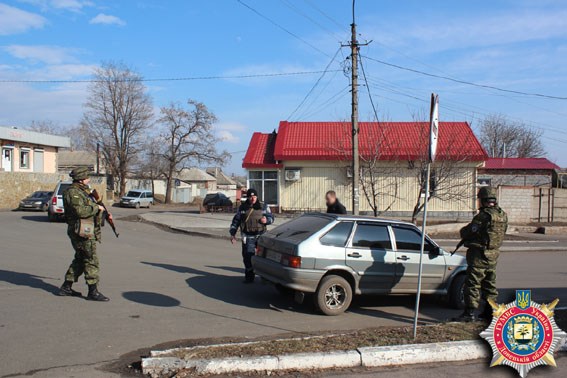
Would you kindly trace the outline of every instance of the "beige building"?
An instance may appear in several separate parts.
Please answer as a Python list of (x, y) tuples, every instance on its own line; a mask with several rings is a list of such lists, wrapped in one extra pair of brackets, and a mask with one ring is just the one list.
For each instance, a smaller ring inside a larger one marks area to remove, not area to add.
[(59, 148), (66, 148), (70, 147), (70, 138), (61, 136), (57, 136), (51, 135), (8, 127), (0, 127), (0, 147), (1, 151), (0, 166), (0, 171), (5, 172), (42, 173), (56, 173), (58, 170), (58, 152)]
[[(338, 122), (284, 122), (280, 123), (278, 132), (269, 134), (257, 133), (253, 135), (243, 163), (248, 173), (248, 186), (258, 190), (261, 200), (283, 211), (325, 211), (324, 194), (329, 190), (334, 190), (348, 210), (352, 211), (352, 178), (350, 132), (350, 124)], [(384, 123), (360, 123), (359, 137), (361, 174), (364, 179), (360, 186), (360, 211), (372, 214), (375, 206), (378, 213), (398, 217), (411, 215), (419, 197), (424, 198), (421, 188), (422, 174), (427, 148), (428, 123), (402, 122)], [(486, 158), (486, 154), (468, 124), (464, 122), (441, 122), (437, 158), (432, 170), (431, 184), (434, 188), (429, 208), (433, 216), (468, 217), (476, 208), (476, 171)]]

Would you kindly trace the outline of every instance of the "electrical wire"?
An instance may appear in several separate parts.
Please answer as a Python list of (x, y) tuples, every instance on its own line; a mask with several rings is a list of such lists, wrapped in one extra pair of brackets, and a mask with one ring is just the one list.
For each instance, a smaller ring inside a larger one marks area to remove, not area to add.
[(567, 97), (557, 96), (538, 93), (532, 92), (526, 92), (507, 89), (502, 88), (490, 85), (480, 84), (468, 81), (452, 78), (452, 77), (434, 74), (419, 70), (402, 66), (377, 59), (365, 56), (365, 58), (384, 65), (403, 70), (415, 73), (422, 75), (445, 80), (467, 85), (473, 86), (481, 88), (490, 89), (502, 92), (511, 93), (517, 94), (525, 96), (530, 96), (543, 98), (559, 100), (567, 100)]
[(371, 94), (370, 89), (367, 78), (363, 62), (362, 61), (362, 56), (359, 51), (358, 53), (360, 64), (361, 69), (366, 86), (371, 106), (373, 110), (376, 122), (379, 122), (379, 120), (376, 108)]
[(330, 16), (325, 12), (314, 4), (313, 3), (313, 2), (309, 0), (306, 0), (304, 1), (323, 16), (340, 28), (342, 28), (345, 26), (343, 25), (335, 19)]
[[(237, 75), (198, 76), (194, 77), (159, 78), (140, 78), (120, 80), (115, 80), (118, 82), (153, 82), (176, 81), (189, 81), (208, 80), (231, 79), (244, 79), (253, 78), (276, 77), (307, 75), (324, 73), (325, 71), (298, 71), (294, 72), (273, 73), (259, 74)], [(89, 83), (106, 82), (106, 80), (87, 79), (83, 80), (48, 80), (4, 79), (5, 80), (0, 79), (0, 83), (22, 83), (45, 84), (72, 83)], [(342, 70), (328, 70), (327, 72), (342, 72)]]
[(297, 7), (287, 0), (279, 0), (290, 9), (321, 29), (330, 35), (335, 39), (340, 42), (341, 41), (341, 37), (333, 31), (322, 24)]
[(316, 51), (330, 58), (330, 55), (325, 52), (296, 34), (291, 31), (257, 10), (246, 3), (242, 0), (235, 0), (240, 4), (259, 16), (272, 24), (281, 30), (302, 42), (310, 47)]

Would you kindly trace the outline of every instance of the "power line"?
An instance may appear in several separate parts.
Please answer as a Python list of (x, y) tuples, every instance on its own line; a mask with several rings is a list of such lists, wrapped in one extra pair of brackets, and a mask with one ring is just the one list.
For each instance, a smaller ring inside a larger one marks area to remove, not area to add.
[(340, 28), (342, 28), (345, 26), (343, 25), (335, 19), (330, 16), (325, 12), (314, 4), (309, 0), (305, 0), (305, 2), (322, 15), (330, 21)]
[[(118, 82), (153, 82), (176, 81), (187, 81), (208, 80), (231, 79), (243, 79), (254, 78), (273, 77), (296, 76), (303, 75), (320, 74), (326, 72), (342, 72), (342, 70), (329, 70), (327, 71), (301, 71), (277, 73), (254, 74), (242, 75), (228, 75), (206, 76), (185, 77), (167, 78), (137, 78), (133, 79), (115, 80)], [(106, 82), (106, 80), (89, 79), (81, 80), (44, 80), (7, 79), (3, 80), (0, 80), (0, 83), (22, 83), (45, 84), (72, 83), (91, 83)]]
[(341, 49), (341, 47), (339, 47), (339, 48), (331, 59), (330, 61), (322, 72), (320, 76), (308, 92), (303, 99), (287, 118), (289, 120), (304, 104), (308, 98), (313, 92), (325, 75), (328, 71), (330, 67), (335, 60), (338, 54)]
[(330, 55), (325, 52), (296, 34), (281, 25), (272, 19), (265, 15), (261, 13), (246, 3), (242, 0), (235, 0), (240, 4), (259, 16), (272, 24), (286, 33), (297, 39), (303, 43), (307, 45), (313, 49), (326, 56), (330, 57)]
[(376, 122), (379, 122), (379, 120), (376, 108), (371, 94), (370, 89), (366, 75), (364, 65), (362, 61), (362, 57), (359, 51), (360, 64), (361, 68), (361, 69), (366, 86), (369, 97), (370, 103), (372, 107), (375, 116)]
[(293, 11), (306, 19), (327, 33), (332, 36), (339, 41), (341, 40), (340, 36), (338, 36), (335, 32), (323, 25), (322, 24), (294, 5), (287, 0), (280, 0), (281, 2)]
[(365, 58), (384, 65), (407, 71), (427, 76), (450, 81), (458, 83), (482, 88), (495, 90), (501, 92), (512, 93), (527, 96), (531, 96), (552, 99), (563, 100), (567, 100), (567, 97), (563, 97), (550, 95), (531, 92), (526, 92), (507, 89), (489, 85), (475, 83), (473, 82), (457, 79), (447, 76), (439, 75), (430, 73), (415, 69), (402, 66), (387, 62), (377, 59), (365, 56)]

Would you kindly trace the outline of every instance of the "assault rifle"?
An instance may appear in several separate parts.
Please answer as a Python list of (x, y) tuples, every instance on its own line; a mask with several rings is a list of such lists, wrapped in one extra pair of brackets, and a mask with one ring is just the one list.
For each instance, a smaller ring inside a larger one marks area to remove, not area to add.
[(96, 202), (96, 203), (104, 208), (103, 216), (103, 220), (107, 221), (116, 237), (118, 238), (119, 234), (116, 230), (116, 229), (113, 218), (110, 215), (110, 214), (96, 189), (93, 189), (90, 195), (94, 202)]
[(464, 245), (466, 241), (465, 239), (461, 239), (459, 243), (457, 245), (455, 249), (451, 252), (451, 256), (453, 256), (460, 248), (460, 247)]

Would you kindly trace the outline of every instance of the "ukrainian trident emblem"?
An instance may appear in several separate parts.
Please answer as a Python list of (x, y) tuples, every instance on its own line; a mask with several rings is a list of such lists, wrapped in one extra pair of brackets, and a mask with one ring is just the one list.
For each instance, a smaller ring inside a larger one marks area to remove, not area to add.
[(498, 304), (491, 300), (488, 301), (493, 310), (493, 318), (489, 327), (479, 335), (487, 340), (493, 349), (493, 359), (490, 366), (507, 365), (516, 369), (522, 378), (524, 378), (531, 369), (539, 365), (546, 365), (557, 366), (553, 354), (554, 350), (564, 342), (567, 334), (557, 327), (553, 317), (553, 311), (558, 303), (558, 298), (549, 304), (539, 304), (531, 301), (531, 290), (517, 290), (516, 295), (516, 300), (506, 305)]

